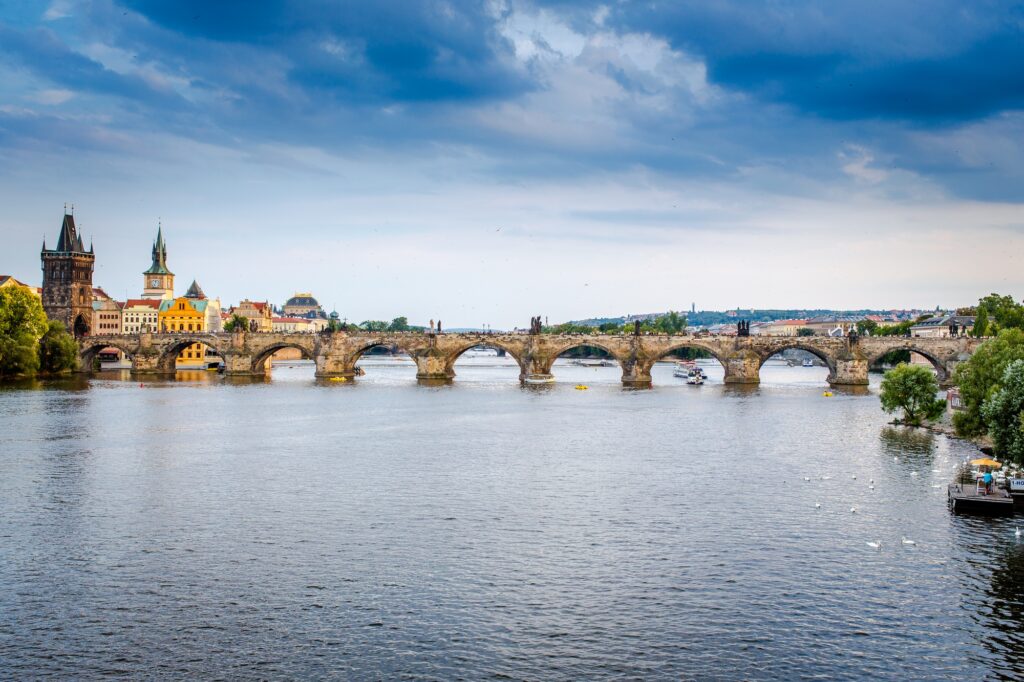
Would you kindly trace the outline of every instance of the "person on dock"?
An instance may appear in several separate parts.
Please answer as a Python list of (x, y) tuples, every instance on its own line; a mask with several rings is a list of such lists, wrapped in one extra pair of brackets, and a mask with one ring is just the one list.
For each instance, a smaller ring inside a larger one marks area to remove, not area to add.
[(982, 478), (982, 481), (984, 485), (986, 490), (986, 494), (991, 494), (991, 490), (993, 479), (991, 471), (986, 470)]

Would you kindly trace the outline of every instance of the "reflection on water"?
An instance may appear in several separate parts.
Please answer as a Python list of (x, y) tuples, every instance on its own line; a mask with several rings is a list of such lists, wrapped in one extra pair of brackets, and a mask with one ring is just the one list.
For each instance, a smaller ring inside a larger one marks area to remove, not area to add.
[(203, 371), (143, 380), (113, 375), (4, 386), (0, 391), (0, 654), (8, 677), (344, 678), (683, 679), (933, 679), (1024, 678), (1022, 545), (1013, 538), (1014, 520), (951, 516), (946, 508), (945, 486), (970, 448), (927, 432), (888, 427), (874, 387), (823, 397), (823, 368), (766, 367), (761, 386), (724, 386), (721, 365), (707, 363), (708, 383), (698, 387), (672, 376), (671, 362), (655, 365), (651, 390), (623, 389), (620, 369), (555, 363), (555, 383), (522, 387), (514, 360), (467, 353), (456, 365), (457, 379), (441, 387), (417, 386), (413, 362), (379, 356), (361, 360), (367, 374), (353, 382), (317, 382), (312, 362), (281, 362), (268, 378), (232, 379)]

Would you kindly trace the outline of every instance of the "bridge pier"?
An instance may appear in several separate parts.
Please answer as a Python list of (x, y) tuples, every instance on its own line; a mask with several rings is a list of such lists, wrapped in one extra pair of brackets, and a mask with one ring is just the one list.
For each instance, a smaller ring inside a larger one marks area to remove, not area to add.
[(622, 362), (622, 385), (629, 387), (643, 388), (652, 386), (651, 366), (644, 366), (633, 359), (632, 361)]
[(351, 380), (357, 376), (355, 365), (356, 360), (350, 355), (338, 353), (322, 353), (316, 355), (314, 359), (316, 366), (315, 377), (324, 379), (335, 378), (343, 378)]
[(453, 362), (448, 358), (434, 354), (415, 354), (413, 358), (417, 366), (417, 372), (416, 377), (418, 381), (434, 383), (435, 382), (446, 382), (450, 381), (454, 378), (455, 374), (452, 368)]
[(224, 374), (230, 376), (248, 376), (269, 373), (269, 367), (266, 368), (264, 372), (257, 372), (253, 370), (254, 359), (251, 355), (227, 351), (222, 354), (224, 362)]
[(862, 386), (868, 384), (868, 376), (869, 364), (866, 359), (840, 359), (835, 361), (835, 367), (828, 380), (831, 386)]
[(724, 384), (760, 384), (759, 369), (762, 361), (755, 353), (740, 353), (726, 358), (724, 364)]

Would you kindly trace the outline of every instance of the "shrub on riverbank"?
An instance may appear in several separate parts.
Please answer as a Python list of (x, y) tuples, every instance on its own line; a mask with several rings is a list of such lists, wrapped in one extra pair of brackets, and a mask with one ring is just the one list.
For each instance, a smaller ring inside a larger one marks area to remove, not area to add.
[(882, 381), (880, 397), (883, 409), (887, 412), (903, 411), (901, 422), (908, 425), (919, 426), (926, 420), (936, 420), (941, 416), (945, 408), (945, 402), (936, 398), (939, 388), (935, 375), (931, 370), (920, 366), (901, 364), (886, 373)]
[(0, 289), (0, 377), (30, 376), (40, 373), (58, 373), (73, 369), (77, 361), (77, 348), (74, 340), (59, 322), (48, 321), (39, 299), (34, 293), (22, 287), (13, 286)]
[(1024, 331), (1017, 329), (1004, 329), (994, 338), (988, 340), (979, 346), (970, 359), (960, 364), (955, 371), (953, 379), (959, 389), (963, 409), (957, 411), (952, 418), (958, 434), (964, 437), (976, 437), (984, 434), (988, 429), (982, 410), (983, 403), (991, 394), (997, 390), (1008, 366), (1016, 360), (1024, 360)]
[(1006, 368), (998, 386), (985, 400), (980, 410), (993, 442), (996, 455), (1005, 460), (1010, 460), (1017, 463), (1024, 463), (1024, 360), (1017, 360), (1010, 363)]

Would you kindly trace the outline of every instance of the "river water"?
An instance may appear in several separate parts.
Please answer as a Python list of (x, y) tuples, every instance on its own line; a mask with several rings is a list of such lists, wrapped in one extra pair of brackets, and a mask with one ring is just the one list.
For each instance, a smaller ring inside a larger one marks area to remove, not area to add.
[(0, 388), (0, 668), (5, 678), (150, 677), (577, 680), (610, 678), (721, 679), (1024, 679), (1024, 545), (1013, 537), (1014, 521), (950, 516), (944, 487), (971, 448), (946, 438), (887, 427), (874, 387), (823, 397), (825, 369), (767, 365), (756, 389), (725, 387), (716, 365), (704, 387), (687, 386), (658, 364), (652, 390), (624, 390), (616, 368), (585, 368), (558, 361), (554, 386), (520, 388), (515, 366), (493, 357), (464, 357), (452, 386), (417, 386), (411, 361), (365, 359), (366, 375), (353, 384), (315, 382), (309, 363), (284, 363), (267, 382), (237, 382), (202, 372), (144, 384), (119, 376)]

